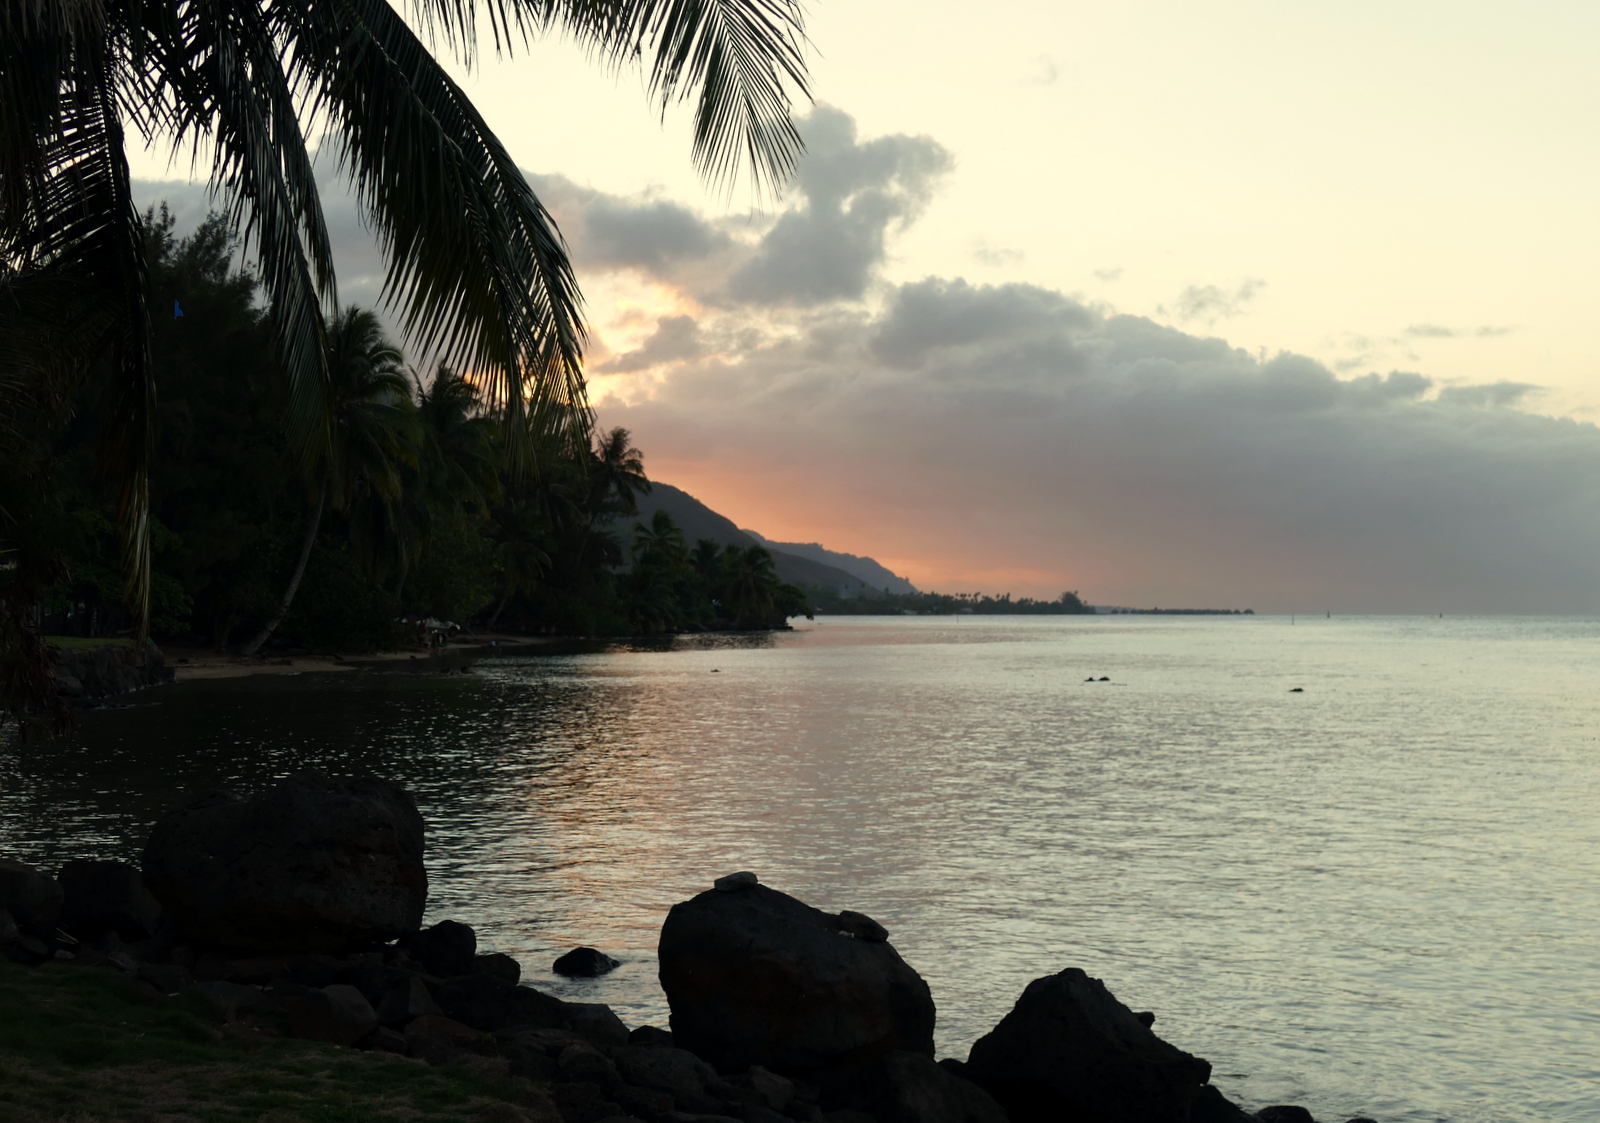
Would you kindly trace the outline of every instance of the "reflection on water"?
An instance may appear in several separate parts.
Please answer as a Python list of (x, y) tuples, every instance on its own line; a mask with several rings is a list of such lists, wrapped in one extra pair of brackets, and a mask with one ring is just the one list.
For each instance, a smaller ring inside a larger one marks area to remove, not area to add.
[[(430, 821), (431, 915), (473, 922), (485, 945), (517, 955), (536, 986), (613, 1004), (629, 1023), (665, 1021), (654, 973), (654, 939), (665, 911), (721, 874), (744, 868), (822, 908), (855, 908), (877, 918), (935, 991), (941, 1053), (958, 1055), (1003, 1014), (1028, 979), (1075, 964), (1103, 978), (1130, 1007), (1155, 1010), (1164, 1037), (1213, 1061), (1221, 1088), (1247, 1103), (1302, 1102), (1327, 1119), (1512, 1121), (1600, 1119), (1597, 764), (1599, 626), (1588, 620), (1288, 620), (1124, 618), (829, 620), (791, 635), (713, 638), (480, 663), (473, 675), (358, 674), (193, 683), (140, 696), (136, 707), (88, 715), (76, 744), (0, 752), (0, 846), (50, 866), (72, 855), (132, 855), (154, 815), (186, 789), (264, 782), (301, 767), (374, 772), (405, 781)], [(587, 942), (625, 961), (612, 977), (568, 984), (547, 973), (557, 953)]]

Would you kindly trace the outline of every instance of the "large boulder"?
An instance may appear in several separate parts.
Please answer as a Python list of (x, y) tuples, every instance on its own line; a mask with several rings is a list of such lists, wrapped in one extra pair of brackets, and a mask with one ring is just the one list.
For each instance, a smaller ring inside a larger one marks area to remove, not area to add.
[(295, 774), (269, 790), (249, 795), (213, 792), (168, 812), (154, 827), (143, 855), (143, 881), (181, 930), (198, 941), (254, 952), (334, 953), (351, 950), (414, 933), (419, 929), (428, 887), (423, 863), (424, 825), (411, 796), (399, 785), (375, 778), (337, 779), (311, 771)]
[(74, 936), (91, 940), (112, 929), (124, 940), (141, 941), (155, 935), (161, 918), (161, 907), (145, 886), (138, 870), (127, 863), (112, 861), (74, 860), (64, 864), (58, 877), (66, 896), (59, 919), (60, 925)]
[(0, 909), (7, 911), (21, 930), (48, 935), (57, 921), (65, 899), (61, 884), (42, 871), (28, 864), (8, 858), (0, 858)]
[(1013, 1123), (1187, 1123), (1192, 1106), (1210, 1075), (1210, 1063), (1180, 1050), (1156, 1036), (1146, 1022), (1114, 998), (1101, 981), (1074, 967), (1031, 982), (1008, 1015), (989, 1033), (973, 1044), (964, 1074), (987, 1091), (1006, 1109)]
[(709, 891), (672, 907), (662, 929), (658, 948), (660, 981), (670, 1004), (673, 1041), (724, 1071), (741, 1071), (753, 1065), (791, 1074), (807, 1074), (825, 1065), (857, 1063), (898, 1049), (932, 1056), (935, 1009), (928, 986), (884, 938), (860, 939), (843, 930), (838, 918), (750, 880)]

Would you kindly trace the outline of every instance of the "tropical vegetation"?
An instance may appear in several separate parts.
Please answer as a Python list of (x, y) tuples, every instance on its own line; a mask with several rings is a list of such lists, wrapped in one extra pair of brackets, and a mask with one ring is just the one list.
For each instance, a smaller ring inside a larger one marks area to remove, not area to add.
[[(664, 511), (641, 526), (636, 499), (651, 490), (642, 455), (625, 429), (573, 432), (550, 407), (525, 410), (512, 437), (477, 382), (446, 363), (415, 371), (370, 310), (346, 308), (328, 322), (322, 410), (329, 439), (314, 459), (297, 456), (289, 441), (288, 391), (271, 361), (271, 324), (221, 215), (179, 239), (169, 214), (153, 212), (145, 220), (150, 290), (156, 299), (185, 313), (155, 321), (151, 351), (164, 375), (150, 493), (153, 541), (151, 629), (157, 637), (223, 649), (369, 650), (415, 640), (413, 618), (531, 633), (632, 634), (775, 626), (808, 607), (800, 591), (777, 581), (768, 552), (698, 543), (692, 553)], [(102, 368), (90, 379), (72, 422), (57, 431), (38, 430), (0, 482), (0, 509), (32, 534), (27, 557), (54, 557), (63, 564), (38, 576), (38, 597), (51, 633), (116, 636), (135, 624), (122, 596), (113, 494), (100, 484), (97, 454), (113, 403), (115, 374)]]

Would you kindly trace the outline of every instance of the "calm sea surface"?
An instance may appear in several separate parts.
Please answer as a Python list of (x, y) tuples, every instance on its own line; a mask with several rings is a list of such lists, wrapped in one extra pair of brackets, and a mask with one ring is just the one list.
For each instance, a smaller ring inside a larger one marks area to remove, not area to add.
[[(789, 635), (710, 639), (480, 663), (474, 675), (344, 674), (191, 683), (139, 695), (133, 707), (89, 714), (72, 746), (0, 749), (0, 851), (51, 866), (72, 855), (133, 856), (156, 813), (185, 789), (262, 783), (304, 766), (385, 774), (412, 788), (429, 823), (430, 916), (474, 923), (483, 945), (516, 954), (533, 984), (570, 997), (610, 1002), (630, 1024), (667, 1020), (653, 965), (655, 936), (668, 907), (740, 868), (827, 910), (858, 909), (886, 924), (900, 953), (929, 980), (939, 1008), (939, 1053), (962, 1057), (1034, 977), (1077, 965), (1096, 975), (1170, 1041), (1213, 1062), (1217, 1085), (1247, 1106), (1298, 1101), (1324, 1120), (1597, 1121), (1600, 1113), (1600, 625), (1594, 619), (973, 618), (821, 620)], [(573, 985), (549, 975), (550, 960), (576, 944), (593, 944), (625, 961), (611, 977)]]

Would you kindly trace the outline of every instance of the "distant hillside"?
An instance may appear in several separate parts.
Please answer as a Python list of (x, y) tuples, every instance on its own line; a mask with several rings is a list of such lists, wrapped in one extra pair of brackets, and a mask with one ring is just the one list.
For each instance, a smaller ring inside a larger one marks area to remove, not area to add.
[[(635, 522), (648, 524), (656, 510), (664, 510), (684, 532), (689, 546), (702, 539), (743, 547), (756, 544), (759, 537), (741, 530), (730, 520), (719, 514), (680, 489), (660, 482), (653, 482), (652, 493), (638, 497), (638, 516), (616, 520), (612, 528), (624, 544), (628, 542)], [(850, 572), (813, 557), (803, 556), (769, 545), (779, 580), (802, 586), (818, 586), (848, 593), (859, 589), (863, 579)], [(857, 559), (875, 565), (870, 559)]]
[(828, 550), (817, 543), (788, 543), (769, 540), (751, 529), (743, 532), (771, 549), (823, 564), (846, 572), (871, 589), (899, 594), (913, 594), (919, 592), (909, 580), (895, 574), (872, 558)]

